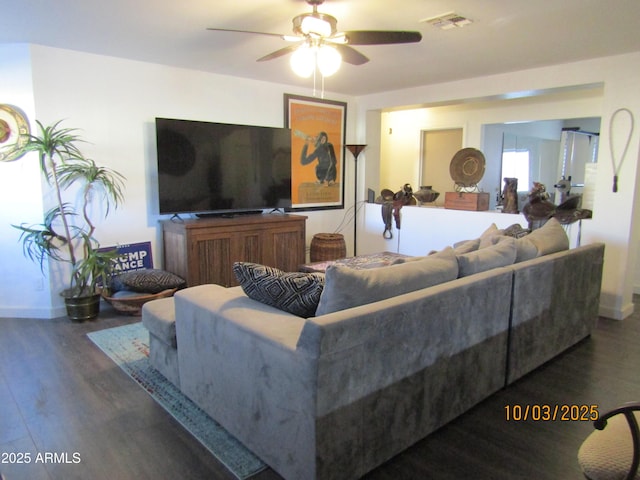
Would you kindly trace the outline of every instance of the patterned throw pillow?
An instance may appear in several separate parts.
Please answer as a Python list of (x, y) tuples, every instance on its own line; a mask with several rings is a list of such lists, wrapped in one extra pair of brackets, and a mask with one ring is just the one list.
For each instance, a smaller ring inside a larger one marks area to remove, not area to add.
[(135, 292), (155, 294), (167, 289), (176, 288), (181, 288), (186, 285), (186, 281), (177, 275), (160, 269), (144, 269), (122, 273), (112, 278), (111, 285), (112, 291), (117, 292), (122, 290), (126, 290)]
[(233, 271), (245, 294), (252, 299), (304, 318), (314, 317), (324, 285), (324, 274), (318, 273), (284, 272), (273, 267), (247, 262), (236, 262), (233, 266)]
[(506, 236), (510, 236), (516, 238), (516, 239), (521, 238), (529, 234), (529, 230), (524, 228), (519, 224), (515, 223), (503, 230), (503, 234)]

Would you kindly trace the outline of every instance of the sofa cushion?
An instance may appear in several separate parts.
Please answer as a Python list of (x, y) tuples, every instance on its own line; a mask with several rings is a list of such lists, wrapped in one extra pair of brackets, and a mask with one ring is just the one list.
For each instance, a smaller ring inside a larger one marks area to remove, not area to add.
[(170, 272), (157, 269), (144, 269), (140, 270), (132, 271), (122, 273), (113, 277), (111, 281), (111, 288), (114, 293), (123, 290), (127, 290), (135, 292), (155, 294), (168, 289), (185, 287), (186, 282), (183, 278)]
[(537, 249), (537, 256), (541, 256), (569, 249), (569, 239), (563, 227), (557, 219), (551, 218), (541, 227), (532, 231), (530, 234), (523, 238), (531, 242)]
[(306, 318), (314, 315), (324, 286), (324, 275), (319, 273), (285, 272), (275, 268), (259, 264), (247, 262), (236, 262), (233, 266), (234, 273), (240, 285), (247, 296), (255, 300), (301, 317)]
[(478, 239), (468, 240), (456, 243), (453, 247), (456, 254), (463, 254), (472, 252), (478, 250), (480, 246), (481, 240), (479, 237)]
[(496, 224), (492, 223), (479, 237), (480, 242), (479, 247), (480, 249), (485, 248), (492, 245), (496, 243), (496, 238), (503, 236), (503, 231), (497, 228)]
[(142, 322), (149, 332), (155, 336), (165, 344), (177, 349), (175, 318), (174, 298), (168, 297), (151, 301), (144, 304), (142, 308), (143, 312), (142, 318)]
[(510, 265), (515, 262), (517, 253), (516, 240), (511, 237), (503, 237), (493, 245), (465, 254), (457, 255), (457, 259), (459, 268), (459, 277), (463, 277), (495, 268)]
[(529, 240), (527, 235), (526, 236), (516, 239), (517, 254), (515, 263), (517, 263), (535, 258), (538, 256), (538, 250), (534, 243)]
[(325, 277), (325, 286), (321, 296), (316, 315), (322, 315), (382, 300), (413, 291), (455, 279), (458, 272), (458, 264), (453, 250), (449, 248), (437, 254), (396, 264), (390, 266), (365, 270), (356, 270), (337, 265), (332, 265), (327, 269)]
[(391, 263), (394, 265), (410, 262), (421, 261), (427, 258), (438, 258), (436, 257), (450, 258), (452, 254), (456, 254), (457, 250), (450, 246), (448, 246), (440, 250), (433, 250), (429, 252), (426, 256), (414, 256), (404, 257), (398, 258)]
[[(527, 235), (521, 236), (520, 238), (516, 238), (510, 235), (494, 235), (490, 237), (491, 245), (495, 245), (507, 238), (514, 238), (516, 247), (516, 258), (515, 263), (535, 258), (538, 256), (538, 249), (534, 244), (527, 239)], [(486, 248), (489, 245), (485, 245)]]

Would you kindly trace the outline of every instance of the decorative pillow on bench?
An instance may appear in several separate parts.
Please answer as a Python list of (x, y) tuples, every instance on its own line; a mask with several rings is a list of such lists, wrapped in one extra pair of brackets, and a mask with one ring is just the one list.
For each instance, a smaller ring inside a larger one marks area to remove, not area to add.
[(249, 262), (236, 262), (233, 266), (234, 273), (245, 294), (252, 299), (304, 318), (314, 316), (325, 281), (324, 274), (318, 273), (284, 272), (276, 268)]
[(385, 267), (362, 270), (357, 270), (337, 265), (330, 266), (327, 270), (325, 276), (325, 286), (321, 296), (316, 315), (321, 315), (375, 302), (420, 289), (456, 279), (458, 272), (458, 264), (453, 249), (449, 248), (434, 255), (411, 260)]
[(186, 281), (181, 277), (170, 272), (158, 269), (141, 269), (122, 273), (112, 278), (110, 287), (113, 292), (125, 291), (129, 291), (141, 293), (155, 294), (167, 289), (182, 288), (186, 285)]

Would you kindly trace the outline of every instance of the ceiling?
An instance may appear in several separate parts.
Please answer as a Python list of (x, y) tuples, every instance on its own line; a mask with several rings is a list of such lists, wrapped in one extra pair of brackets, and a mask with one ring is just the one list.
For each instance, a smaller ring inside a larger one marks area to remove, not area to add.
[[(371, 61), (361, 66), (344, 64), (338, 73), (324, 81), (326, 91), (355, 96), (623, 53), (640, 51), (640, 0), (388, 0), (327, 0), (318, 10), (338, 18), (338, 30), (414, 30), (422, 32), (423, 40), (416, 44), (355, 47)], [(291, 72), (287, 56), (266, 62), (255, 62), (261, 57), (287, 45), (279, 38), (251, 34), (207, 31), (207, 27), (248, 30), (284, 34), (291, 34), (293, 16), (312, 11), (304, 0), (189, 0), (181, 2), (173, 0), (20, 0), (3, 4), (0, 20), (0, 43), (31, 43), (285, 84), (312, 87), (313, 79), (300, 79)], [(474, 21), (466, 27), (442, 30), (420, 21), (452, 11)]]

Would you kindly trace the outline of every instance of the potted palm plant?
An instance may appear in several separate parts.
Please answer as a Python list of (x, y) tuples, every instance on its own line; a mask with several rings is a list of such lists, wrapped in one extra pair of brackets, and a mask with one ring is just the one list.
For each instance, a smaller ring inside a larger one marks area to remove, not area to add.
[(70, 272), (69, 282), (61, 293), (65, 300), (69, 318), (78, 321), (94, 318), (98, 315), (100, 302), (100, 286), (109, 284), (112, 260), (117, 256), (116, 251), (104, 251), (94, 236), (95, 226), (91, 218), (93, 202), (98, 200), (106, 218), (112, 207), (117, 208), (123, 201), (124, 177), (116, 171), (99, 166), (92, 160), (83, 155), (77, 145), (82, 140), (75, 129), (60, 127), (60, 121), (46, 127), (38, 121), (38, 135), (31, 135), (23, 148), (27, 151), (34, 151), (39, 154), (41, 171), (53, 191), (55, 198), (54, 206), (45, 214), (43, 223), (35, 225), (12, 225), (22, 232), (20, 237), (26, 257), (39, 263), (44, 270), (44, 260), (49, 259), (68, 264)]

